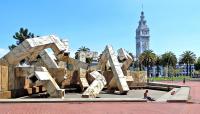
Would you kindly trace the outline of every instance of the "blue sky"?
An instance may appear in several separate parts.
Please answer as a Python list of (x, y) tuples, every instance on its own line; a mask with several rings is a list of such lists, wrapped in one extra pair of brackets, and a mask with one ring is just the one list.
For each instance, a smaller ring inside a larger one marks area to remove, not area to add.
[(150, 47), (156, 54), (160, 55), (167, 51), (173, 51), (178, 57), (183, 51), (190, 50), (199, 56), (200, 56), (200, 12), (200, 1), (198, 0), (127, 0), (0, 0), (0, 23), (1, 27), (0, 32), (0, 56), (1, 56), (8, 51), (7, 46), (16, 42), (11, 36), (22, 27), (28, 28), (32, 32), (39, 36), (54, 34), (64, 39), (68, 39), (73, 53), (81, 46), (85, 46), (91, 49), (91, 50), (101, 52), (107, 44), (112, 44), (115, 50), (121, 47), (135, 54), (135, 29), (137, 28), (142, 4), (143, 1), (145, 17), (150, 30), (151, 37), (150, 38)]

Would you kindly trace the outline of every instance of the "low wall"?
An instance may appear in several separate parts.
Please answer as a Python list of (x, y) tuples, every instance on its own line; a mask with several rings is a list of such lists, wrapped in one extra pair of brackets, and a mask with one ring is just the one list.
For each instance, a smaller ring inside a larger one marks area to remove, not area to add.
[(0, 98), (11, 98), (11, 92), (7, 90), (9, 89), (8, 84), (8, 79), (9, 81), (8, 76), (8, 66), (4, 65), (5, 64), (0, 63)]
[(23, 96), (41, 92), (46, 91), (43, 87), (34, 87), (29, 85), (29, 81), (26, 77), (25, 73), (20, 70), (20, 68), (12, 66), (9, 66), (0, 62), (0, 99), (3, 99), (14, 98)]
[[(128, 86), (145, 86), (147, 83), (147, 72), (145, 71), (129, 71), (128, 69), (127, 74), (127, 76), (132, 76), (133, 78), (133, 82)], [(104, 73), (103, 74), (107, 82), (108, 85), (109, 83), (113, 77), (113, 75), (112, 71), (104, 71)]]
[(129, 85), (131, 86), (145, 86), (147, 83), (147, 72), (145, 71), (128, 71), (128, 76), (132, 76), (134, 81)]

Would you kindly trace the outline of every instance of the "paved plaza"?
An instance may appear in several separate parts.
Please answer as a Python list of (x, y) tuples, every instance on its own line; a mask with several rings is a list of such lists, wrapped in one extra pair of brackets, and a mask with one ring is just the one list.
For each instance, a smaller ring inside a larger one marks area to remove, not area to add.
[[(22, 114), (26, 113), (33, 114), (40, 114), (38, 113), (47, 114), (58, 114), (62, 113), (69, 114), (198, 114), (200, 113), (199, 109), (200, 105), (200, 82), (196, 81), (197, 82), (191, 81), (193, 82), (186, 82), (185, 86), (186, 85), (187, 85), (191, 87), (190, 96), (191, 94), (192, 98), (188, 103), (168, 103), (148, 102), (83, 102), (59, 103), (4, 103), (0, 104), (0, 110), (1, 114), (14, 114), (12, 113), (18, 114)], [(182, 82), (174, 82), (177, 84), (182, 84)], [(172, 82), (167, 82), (170, 83)]]
[[(120, 92), (116, 92), (113, 94), (109, 94), (103, 91), (97, 96), (97, 100), (99, 98), (137, 98), (141, 99), (139, 98), (144, 98), (144, 93), (146, 89), (131, 89), (133, 90), (128, 90), (130, 91), (126, 94), (128, 95), (122, 95), (118, 93)], [(166, 91), (150, 90), (149, 91), (149, 95), (154, 98), (156, 99), (162, 96), (163, 94), (167, 93)], [(81, 95), (83, 94), (77, 93), (66, 93), (65, 96), (65, 98), (81, 98)]]

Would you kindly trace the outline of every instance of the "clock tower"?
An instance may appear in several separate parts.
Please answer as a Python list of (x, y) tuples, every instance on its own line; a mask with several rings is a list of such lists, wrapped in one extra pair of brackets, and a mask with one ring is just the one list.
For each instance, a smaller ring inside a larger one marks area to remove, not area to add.
[(143, 53), (145, 50), (149, 50), (149, 39), (150, 41), (149, 29), (146, 23), (146, 20), (143, 18), (145, 18), (144, 13), (142, 10), (139, 23), (137, 30), (136, 28), (136, 57), (138, 58), (142, 52)]

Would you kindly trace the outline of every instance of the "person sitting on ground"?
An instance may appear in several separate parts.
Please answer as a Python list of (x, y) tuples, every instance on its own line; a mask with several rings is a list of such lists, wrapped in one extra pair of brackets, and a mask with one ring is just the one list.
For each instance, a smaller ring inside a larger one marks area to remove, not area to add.
[(183, 84), (185, 84), (186, 80), (184, 76), (183, 80)]
[(148, 95), (148, 90), (146, 90), (144, 94), (144, 99), (146, 99), (150, 101), (156, 101), (154, 99), (149, 96)]

